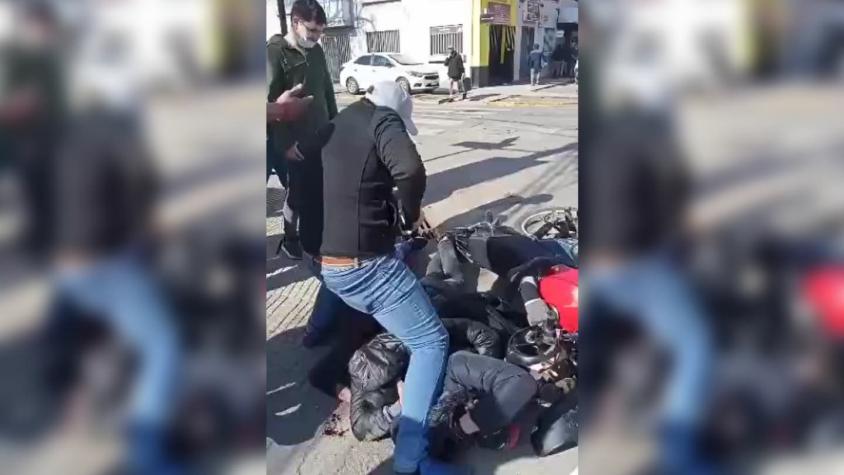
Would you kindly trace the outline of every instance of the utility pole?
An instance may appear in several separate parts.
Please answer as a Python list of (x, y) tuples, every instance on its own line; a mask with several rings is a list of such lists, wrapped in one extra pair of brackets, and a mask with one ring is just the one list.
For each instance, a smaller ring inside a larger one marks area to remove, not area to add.
[(282, 36), (287, 34), (287, 28), (286, 15), (285, 4), (284, 0), (277, 0), (278, 14)]

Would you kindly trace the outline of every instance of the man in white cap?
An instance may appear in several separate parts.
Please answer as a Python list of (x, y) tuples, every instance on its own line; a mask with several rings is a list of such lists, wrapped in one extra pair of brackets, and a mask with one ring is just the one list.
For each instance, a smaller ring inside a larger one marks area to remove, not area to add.
[[(355, 310), (372, 315), (386, 330), (399, 338), (411, 352), (405, 384), (405, 397), (394, 454), (394, 471), (400, 474), (466, 474), (467, 470), (432, 460), (428, 453), (427, 429), (430, 409), (441, 393), (449, 341), (447, 333), (416, 276), (394, 253), (394, 246), (400, 231), (400, 212), (406, 223), (421, 223), (421, 205), (426, 185), (426, 171), (411, 136), (418, 132), (412, 118), (412, 98), (394, 82), (378, 82), (363, 99), (347, 107), (312, 139), (299, 144), (300, 156), (310, 158), (303, 160), (305, 190), (300, 225), (301, 243), (306, 254), (305, 259), (325, 287)], [(312, 322), (308, 326), (319, 327), (325, 322)]]

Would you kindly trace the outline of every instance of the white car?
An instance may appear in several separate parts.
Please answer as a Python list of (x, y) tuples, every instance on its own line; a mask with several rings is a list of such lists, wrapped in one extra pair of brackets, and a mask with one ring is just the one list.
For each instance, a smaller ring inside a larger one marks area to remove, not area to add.
[(438, 71), (432, 66), (400, 53), (369, 53), (360, 56), (342, 65), (340, 73), (340, 81), (346, 88), (349, 93), (356, 94), (366, 91), (370, 86), (379, 81), (396, 81), (407, 93), (424, 90), (431, 91), (439, 87), (440, 81)]

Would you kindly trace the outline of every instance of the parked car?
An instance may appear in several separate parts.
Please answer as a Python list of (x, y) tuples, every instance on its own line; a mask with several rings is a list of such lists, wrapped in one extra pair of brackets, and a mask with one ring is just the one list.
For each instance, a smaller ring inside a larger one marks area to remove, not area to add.
[(401, 53), (368, 53), (357, 57), (341, 66), (340, 80), (350, 94), (356, 94), (363, 92), (374, 83), (380, 81), (396, 81), (406, 92), (423, 91), (432, 91), (440, 86), (439, 75), (435, 68), (423, 62)]

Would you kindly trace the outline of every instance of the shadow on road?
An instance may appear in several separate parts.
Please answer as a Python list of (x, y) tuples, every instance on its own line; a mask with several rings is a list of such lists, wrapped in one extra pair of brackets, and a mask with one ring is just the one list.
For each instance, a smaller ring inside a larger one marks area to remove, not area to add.
[(542, 165), (547, 162), (543, 159), (557, 155), (561, 155), (573, 149), (577, 150), (578, 144), (574, 142), (565, 146), (533, 153), (520, 157), (494, 157), (481, 161), (452, 168), (429, 176), (425, 198), (425, 204), (435, 203), (447, 198), (456, 191), (489, 181), (502, 178), (536, 166)]
[(312, 439), (337, 406), (337, 401), (325, 395), (310, 385), (307, 377), (311, 366), (310, 362), (322, 358), (325, 348), (310, 350), (303, 347), (300, 342), (304, 331), (303, 326), (280, 333), (266, 342), (267, 361), (266, 436), (282, 447), (299, 444)]
[(313, 276), (304, 266), (300, 265), (302, 261), (294, 261), (288, 258), (282, 253), (276, 254), (282, 235), (273, 235), (267, 236), (266, 241), (267, 262), (266, 267), (266, 288), (268, 292), (309, 279)]
[(499, 218), (502, 223), (506, 223), (509, 217), (508, 212), (514, 212), (526, 206), (537, 206), (549, 202), (553, 199), (553, 195), (546, 193), (525, 197), (518, 195), (511, 195), (489, 202), (465, 212), (454, 216), (441, 223), (438, 228), (444, 230), (448, 230), (459, 226), (463, 226), (476, 223), (483, 220), (487, 212), (491, 212), (495, 216)]

